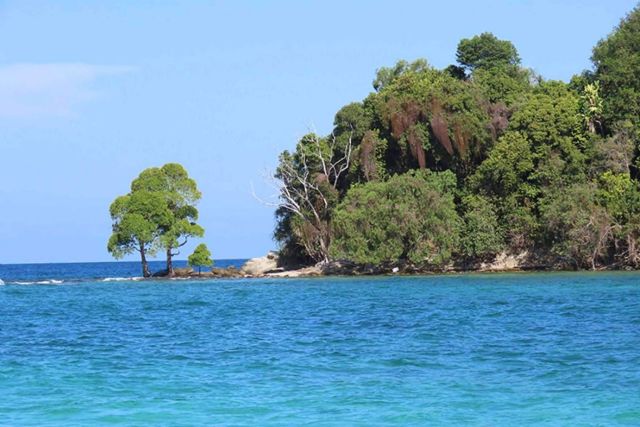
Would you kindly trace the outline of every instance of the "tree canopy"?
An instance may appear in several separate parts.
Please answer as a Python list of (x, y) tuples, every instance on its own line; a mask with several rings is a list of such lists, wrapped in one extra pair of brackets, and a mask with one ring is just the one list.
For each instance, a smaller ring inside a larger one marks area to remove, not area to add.
[(640, 82), (640, 5), (626, 16), (609, 36), (601, 40), (594, 48), (592, 58), (595, 68), (595, 73), (591, 74), (591, 78), (600, 84), (603, 96), (603, 114), (610, 132), (614, 130), (614, 125), (619, 122), (630, 121), (634, 123), (636, 131), (640, 131)]
[(116, 198), (109, 209), (113, 223), (113, 232), (108, 242), (108, 251), (117, 259), (137, 251), (141, 256), (143, 277), (150, 277), (146, 255), (155, 255), (160, 246), (159, 241), (162, 233), (162, 229), (171, 223), (171, 214), (163, 198), (159, 193), (146, 191), (138, 191)]
[(188, 258), (188, 265), (193, 266), (197, 266), (200, 274), (201, 267), (209, 267), (213, 265), (213, 261), (211, 258), (211, 253), (205, 244), (203, 242), (197, 246), (192, 254)]
[(276, 176), (280, 179), (282, 201), (277, 212), (276, 239), (280, 242), (282, 258), (303, 262), (347, 259), (361, 263), (410, 263), (438, 268), (455, 263), (465, 265), (486, 261), (500, 253), (531, 253), (554, 264), (582, 268), (639, 266), (640, 211), (638, 174), (640, 162), (640, 9), (634, 9), (611, 34), (599, 42), (593, 52), (594, 69), (575, 76), (570, 83), (547, 80), (522, 67), (515, 45), (488, 32), (459, 41), (456, 56), (458, 63), (441, 70), (429, 65), (428, 60), (403, 61), (377, 70), (373, 84), (375, 90), (360, 102), (352, 102), (337, 111), (333, 130), (329, 136), (306, 136), (293, 152), (283, 152)]
[(448, 171), (439, 173), (417, 171), (391, 177), (388, 181), (378, 182), (371, 182), (353, 187), (338, 207), (333, 220), (334, 236), (332, 243), (332, 252), (335, 258), (346, 258), (361, 263), (371, 263), (376, 264), (404, 259), (414, 262), (440, 266), (449, 260), (458, 240), (460, 223), (451, 191), (455, 186), (455, 175)]
[(517, 67), (520, 63), (520, 59), (517, 51), (515, 47), (510, 41), (504, 40), (500, 40), (490, 32), (486, 32), (468, 39), (462, 39), (459, 43), (457, 48), (456, 57), (459, 64), (472, 72), (479, 69), (485, 69), (507, 67)]
[(159, 168), (155, 167), (146, 169), (131, 183), (131, 190), (127, 195), (118, 197), (111, 205), (110, 211), (113, 222), (113, 233), (108, 244), (108, 250), (116, 258), (138, 251), (141, 256), (144, 277), (150, 276), (146, 255), (155, 255), (160, 248), (165, 251), (167, 259), (167, 274), (173, 275), (172, 258), (178, 253), (173, 251), (182, 246), (192, 237), (203, 237), (204, 229), (197, 224), (198, 212), (195, 205), (201, 197), (195, 181), (189, 177), (187, 172), (180, 164), (169, 163)]

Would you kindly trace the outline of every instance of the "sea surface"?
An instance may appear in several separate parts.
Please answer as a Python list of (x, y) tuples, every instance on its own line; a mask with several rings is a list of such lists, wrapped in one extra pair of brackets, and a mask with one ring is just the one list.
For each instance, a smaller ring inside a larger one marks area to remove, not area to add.
[[(23, 264), (0, 264), (0, 278), (4, 283), (28, 285), (35, 284), (59, 284), (73, 282), (84, 282), (92, 280), (105, 281), (122, 281), (129, 280), (133, 281), (142, 279), (141, 263), (133, 261), (123, 262), (96, 262), (74, 263), (45, 263)], [(224, 268), (232, 266), (241, 267), (247, 259), (223, 259), (214, 261), (214, 266)], [(165, 261), (149, 261), (149, 269), (152, 274), (166, 269)], [(174, 268), (183, 268), (188, 266), (186, 260), (175, 260), (173, 264)]]
[(0, 266), (0, 277), (7, 283), (0, 287), (0, 426), (187, 426), (202, 425), (261, 426), (276, 425), (365, 426), (392, 425), (567, 426), (640, 425), (640, 273), (579, 273), (479, 274), (412, 277), (179, 280), (102, 280), (137, 276), (137, 270), (111, 263), (106, 267), (67, 264), (45, 267)]

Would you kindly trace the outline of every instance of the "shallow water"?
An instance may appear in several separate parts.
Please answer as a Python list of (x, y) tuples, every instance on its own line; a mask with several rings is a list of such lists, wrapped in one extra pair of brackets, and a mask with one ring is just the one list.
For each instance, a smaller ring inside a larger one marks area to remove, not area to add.
[(640, 425), (640, 273), (556, 273), (408, 277), (129, 282), (78, 281), (71, 284), (22, 286), (9, 284), (0, 287), (0, 425), (321, 425)]

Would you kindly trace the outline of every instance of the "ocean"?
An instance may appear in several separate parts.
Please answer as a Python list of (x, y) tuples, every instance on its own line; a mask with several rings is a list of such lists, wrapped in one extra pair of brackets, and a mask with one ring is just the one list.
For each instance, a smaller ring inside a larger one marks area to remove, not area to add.
[(278, 279), (159, 280), (147, 281), (125, 279), (139, 275), (137, 263), (0, 266), (0, 346), (0, 426), (178, 426), (211, 425), (257, 426), (280, 425), (363, 426), (454, 425), (505, 426), (524, 425), (640, 425), (640, 273), (545, 273), (448, 275), (444, 276)]
[[(123, 262), (95, 262), (73, 263), (45, 263), (23, 264), (0, 264), (0, 279), (9, 284), (20, 284), (24, 285), (39, 284), (57, 284), (88, 281), (86, 280), (111, 281), (138, 280), (142, 278), (141, 265), (139, 261), (125, 261)], [(233, 266), (239, 268), (248, 260), (244, 259), (223, 259), (214, 261), (214, 266), (222, 268)], [(148, 265), (151, 273), (160, 272), (166, 268), (165, 261), (159, 261), (151, 260)], [(187, 260), (173, 260), (174, 269), (187, 267)]]

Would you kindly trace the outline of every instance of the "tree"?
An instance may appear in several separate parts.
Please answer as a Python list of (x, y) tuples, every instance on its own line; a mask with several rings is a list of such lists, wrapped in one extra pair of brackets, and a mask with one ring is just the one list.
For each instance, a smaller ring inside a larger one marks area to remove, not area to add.
[(528, 70), (520, 69), (513, 67), (493, 67), (489, 68), (479, 68), (474, 70), (473, 75), (473, 83), (479, 86), (487, 100), (492, 103), (502, 103), (509, 107), (521, 104), (525, 95), (532, 87), (530, 82), (531, 72)]
[(590, 133), (594, 134), (598, 131), (601, 131), (602, 125), (601, 119), (603, 111), (603, 104), (602, 99), (600, 96), (600, 85), (598, 81), (586, 84), (583, 89), (580, 99), (580, 107), (583, 120)]
[(112, 228), (113, 232), (108, 242), (108, 251), (117, 259), (134, 252), (139, 252), (141, 257), (142, 271), (143, 276), (148, 278), (151, 274), (148, 267), (147, 255), (155, 255), (159, 247), (159, 240), (161, 236), (161, 231), (170, 224), (172, 215), (168, 208), (162, 194), (141, 190), (116, 198), (109, 209), (113, 223)]
[(494, 208), (488, 199), (477, 195), (470, 195), (463, 198), (462, 205), (464, 212), (462, 219), (462, 228), (460, 241), (461, 251), (467, 258), (484, 258), (494, 256), (504, 248), (503, 240), (496, 213)]
[[(476, 261), (491, 257), (499, 251), (529, 254), (582, 268), (597, 268), (603, 265), (640, 267), (640, 120), (640, 6), (625, 18), (614, 32), (595, 46), (593, 57), (595, 69), (574, 77), (569, 84), (547, 80), (522, 66), (514, 44), (487, 33), (459, 41), (456, 64), (439, 71), (422, 60), (414, 62), (400, 61), (394, 66), (377, 69), (374, 90), (361, 102), (350, 103), (336, 112), (332, 134), (327, 137), (305, 136), (292, 153), (282, 153), (276, 179), (281, 183), (275, 235), (281, 246), (281, 257), (306, 262), (346, 258), (363, 263), (406, 262), (436, 267), (456, 257)], [(445, 192), (434, 187), (436, 181), (455, 176), (454, 186)]]
[(516, 193), (521, 193), (530, 175), (534, 169), (534, 159), (529, 141), (521, 132), (512, 131), (505, 134), (492, 149), (488, 157), (484, 160), (470, 179), (470, 186), (473, 191), (504, 199), (506, 197)]
[(173, 250), (184, 246), (190, 237), (203, 237), (204, 229), (197, 224), (198, 212), (195, 205), (202, 196), (195, 181), (189, 177), (187, 171), (180, 165), (176, 163), (169, 163), (159, 168), (155, 167), (146, 169), (133, 181), (131, 186), (132, 192), (145, 191), (160, 194), (163, 198), (171, 215), (170, 221), (162, 226), (160, 242), (166, 253), (166, 270), (169, 277), (174, 274), (173, 269), (172, 258), (180, 253)]
[(492, 141), (491, 122), (486, 102), (481, 101), (480, 93), (475, 86), (451, 76), (449, 73), (429, 68), (419, 73), (408, 71), (398, 77), (378, 94), (381, 101), (378, 107), (383, 128), (380, 136), (387, 136), (389, 143), (386, 153), (387, 165), (390, 173), (402, 173), (415, 168), (436, 170), (453, 169), (460, 175), (468, 173), (474, 163), (484, 156), (485, 151)]
[(393, 82), (398, 77), (407, 72), (421, 72), (430, 69), (430, 67), (425, 59), (419, 59), (410, 63), (404, 60), (399, 61), (392, 67), (382, 67), (376, 71), (376, 77), (372, 84), (375, 90), (379, 91)]
[(364, 264), (369, 263), (376, 264), (387, 262), (406, 261), (420, 265), (443, 266), (451, 257), (457, 246), (459, 227), (459, 219), (455, 209), (453, 194), (456, 184), (455, 176), (450, 171), (439, 173), (424, 171), (417, 171), (394, 176), (385, 182), (372, 182), (352, 187), (336, 209), (333, 220), (333, 228), (335, 235), (332, 241), (331, 251), (333, 256), (340, 259), (348, 259)]
[(201, 274), (201, 267), (204, 266), (209, 267), (213, 265), (213, 262), (211, 258), (211, 253), (207, 248), (206, 244), (202, 243), (197, 246), (192, 254), (188, 258), (188, 265), (193, 266), (197, 266), (199, 275)]
[(549, 81), (541, 84), (527, 97), (526, 104), (512, 115), (509, 125), (509, 130), (518, 131), (526, 138), (531, 148), (536, 171), (530, 175), (530, 181), (539, 188), (568, 185), (586, 179), (586, 151), (588, 139), (580, 112), (580, 99), (578, 95), (569, 89), (567, 84), (557, 81)]
[(516, 49), (510, 41), (500, 40), (490, 33), (483, 33), (468, 39), (464, 39), (459, 42), (456, 55), (462, 70), (468, 70), (471, 75), (471, 79), (483, 92), (487, 100), (492, 103), (501, 103), (510, 107), (520, 103), (524, 94), (530, 89), (533, 73), (529, 70), (520, 68), (520, 59)]
[(596, 203), (597, 190), (592, 183), (584, 184), (578, 183), (546, 195), (541, 204), (541, 222), (545, 238), (553, 253), (572, 264), (577, 268), (590, 268), (595, 270), (600, 263), (607, 261), (608, 251), (613, 240), (616, 226), (607, 211)]
[(520, 59), (516, 49), (510, 41), (504, 40), (500, 40), (490, 32), (486, 32), (468, 39), (462, 39), (458, 44), (456, 56), (458, 62), (472, 72), (477, 69), (509, 66), (516, 67), (520, 64)]
[(339, 193), (337, 189), (341, 180), (350, 167), (353, 148), (351, 137), (339, 140), (334, 136), (321, 138), (312, 133), (302, 138), (293, 154), (286, 151), (281, 154), (279, 166), (273, 177), (279, 191), (280, 201), (277, 205), (279, 222), (295, 236), (292, 243), (301, 245), (305, 250), (307, 255), (317, 262), (327, 262), (329, 258), (329, 249), (331, 238), (330, 222), (331, 212), (337, 201)]
[(600, 82), (603, 100), (603, 114), (606, 125), (609, 130), (617, 123), (628, 119), (635, 123), (636, 131), (640, 133), (640, 123), (638, 119), (640, 115), (640, 64), (640, 7), (636, 7), (633, 11), (626, 16), (609, 36), (599, 42), (593, 50), (592, 60), (595, 67), (595, 79)]
[(598, 180), (599, 187), (596, 194), (597, 203), (605, 208), (607, 213), (611, 219), (617, 261), (625, 265), (629, 265), (637, 268), (640, 264), (640, 186), (637, 181), (632, 178), (628, 172), (618, 173), (611, 171), (605, 171)]
[(622, 122), (621, 126), (617, 126), (612, 136), (596, 139), (593, 144), (591, 156), (590, 169), (593, 175), (598, 176), (607, 171), (615, 173), (625, 173), (630, 174), (632, 169), (634, 153), (635, 148), (633, 138), (633, 125), (628, 122)]

